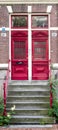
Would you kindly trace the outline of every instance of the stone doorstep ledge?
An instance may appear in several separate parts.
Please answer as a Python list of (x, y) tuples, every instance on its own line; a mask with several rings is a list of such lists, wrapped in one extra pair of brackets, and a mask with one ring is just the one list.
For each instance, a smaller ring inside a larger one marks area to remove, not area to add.
[(13, 126), (9, 126), (3, 127), (0, 126), (0, 130), (58, 130), (58, 125), (39, 125), (38, 127), (34, 126), (36, 127), (29, 127), (25, 126), (27, 127), (24, 127), (20, 126), (22, 127), (14, 125)]

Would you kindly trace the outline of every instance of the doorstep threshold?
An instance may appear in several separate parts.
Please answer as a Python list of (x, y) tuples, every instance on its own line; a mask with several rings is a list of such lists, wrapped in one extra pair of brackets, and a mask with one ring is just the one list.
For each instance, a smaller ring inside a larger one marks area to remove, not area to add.
[(9, 80), (9, 85), (43, 85), (43, 86), (48, 84), (48, 80), (30, 80), (32, 81), (26, 80)]

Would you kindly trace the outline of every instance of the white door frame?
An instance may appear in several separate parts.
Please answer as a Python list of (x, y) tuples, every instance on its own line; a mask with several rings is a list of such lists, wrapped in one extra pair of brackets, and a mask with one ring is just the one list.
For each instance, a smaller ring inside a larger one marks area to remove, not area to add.
[(31, 25), (31, 21), (30, 23), (31, 19), (31, 6), (28, 6), (28, 80), (31, 81), (32, 79), (32, 38)]
[[(28, 32), (28, 80), (31, 81), (32, 79), (32, 30), (48, 30), (49, 34), (49, 41), (48, 39), (49, 43), (49, 46), (48, 44), (49, 50), (49, 60), (50, 58), (50, 14), (48, 18), (49, 23), (48, 21), (49, 25), (48, 29), (32, 29), (31, 26), (31, 21), (30, 23), (31, 19), (32, 11), (31, 13), (32, 6), (28, 6), (28, 14), (27, 12), (28, 18), (28, 29), (16, 29), (11, 29), (11, 15), (13, 14), (9, 14), (9, 58), (11, 61), (11, 30), (21, 30), (21, 31), (25, 30), (26, 31), (27, 30)], [(10, 68), (10, 72), (11, 70), (11, 63), (10, 61), (10, 67), (9, 65)], [(10, 73), (10, 80), (11, 78), (11, 71)], [(21, 14), (24, 15), (26, 14)], [(42, 14), (45, 15), (47, 14)], [(15, 13), (15, 15), (16, 15), (16, 14)], [(20, 15), (20, 14), (19, 13), (19, 15)], [(38, 15), (38, 14), (37, 13), (37, 15)]]

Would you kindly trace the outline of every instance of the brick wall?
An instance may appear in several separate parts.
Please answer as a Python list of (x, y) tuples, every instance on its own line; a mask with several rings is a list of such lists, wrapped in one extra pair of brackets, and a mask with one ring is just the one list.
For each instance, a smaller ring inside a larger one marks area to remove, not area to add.
[(54, 5), (53, 5), (50, 18), (51, 27), (58, 27), (58, 4)]
[(0, 27), (4, 26), (5, 27), (9, 27), (9, 16), (6, 6), (5, 5), (1, 7), (0, 8)]
[[(51, 50), (51, 62), (54, 63), (58, 63), (58, 35), (58, 31), (51, 31), (51, 38), (50, 42)], [(53, 35), (57, 35), (57, 36), (53, 36)]]
[(9, 51), (9, 45), (8, 47), (9, 43), (9, 34), (10, 33), (6, 32), (6, 37), (1, 37), (1, 31), (0, 33), (0, 64), (3, 63), (8, 63)]
[(20, 5), (13, 5), (12, 8), (14, 13), (20, 12), (18, 13), (23, 12), (27, 12), (27, 5), (22, 5), (24, 4)]
[[(3, 63), (8, 63), (9, 51), (9, 46), (8, 48), (9, 42), (9, 34), (6, 30), (6, 37), (2, 37), (1, 34), (2, 32), (0, 30), (0, 64)], [(6, 6), (5, 5), (1, 7), (0, 8), (0, 27), (9, 27), (9, 16)]]

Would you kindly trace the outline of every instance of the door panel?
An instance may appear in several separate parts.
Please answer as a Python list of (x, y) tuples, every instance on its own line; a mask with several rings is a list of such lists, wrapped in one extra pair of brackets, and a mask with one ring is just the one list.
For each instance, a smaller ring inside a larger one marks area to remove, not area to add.
[(32, 73), (32, 79), (35, 80), (44, 80), (48, 79), (49, 76), (48, 71), (48, 62), (46, 60), (43, 64), (43, 61), (40, 61), (36, 63), (36, 61), (33, 61), (32, 64), (33, 64)]
[[(12, 36), (12, 44), (11, 42), (12, 46), (11, 53), (11, 58), (12, 62), (10, 63), (12, 63), (11, 68), (12, 66), (12, 75), (11, 73), (12, 76), (13, 81), (14, 79), (17, 80), (27, 80), (28, 78), (28, 52), (27, 39), (28, 38), (24, 37), (19, 36), (21, 37), (16, 37)], [(20, 33), (19, 31), (18, 33)]]
[(48, 39), (47, 41), (48, 37), (47, 36), (43, 36), (44, 34), (44, 32), (39, 32), (41, 33), (37, 32), (33, 33), (35, 32), (33, 32), (32, 47), (32, 79), (35, 80), (45, 80), (49, 78), (49, 73), (48, 58)]

